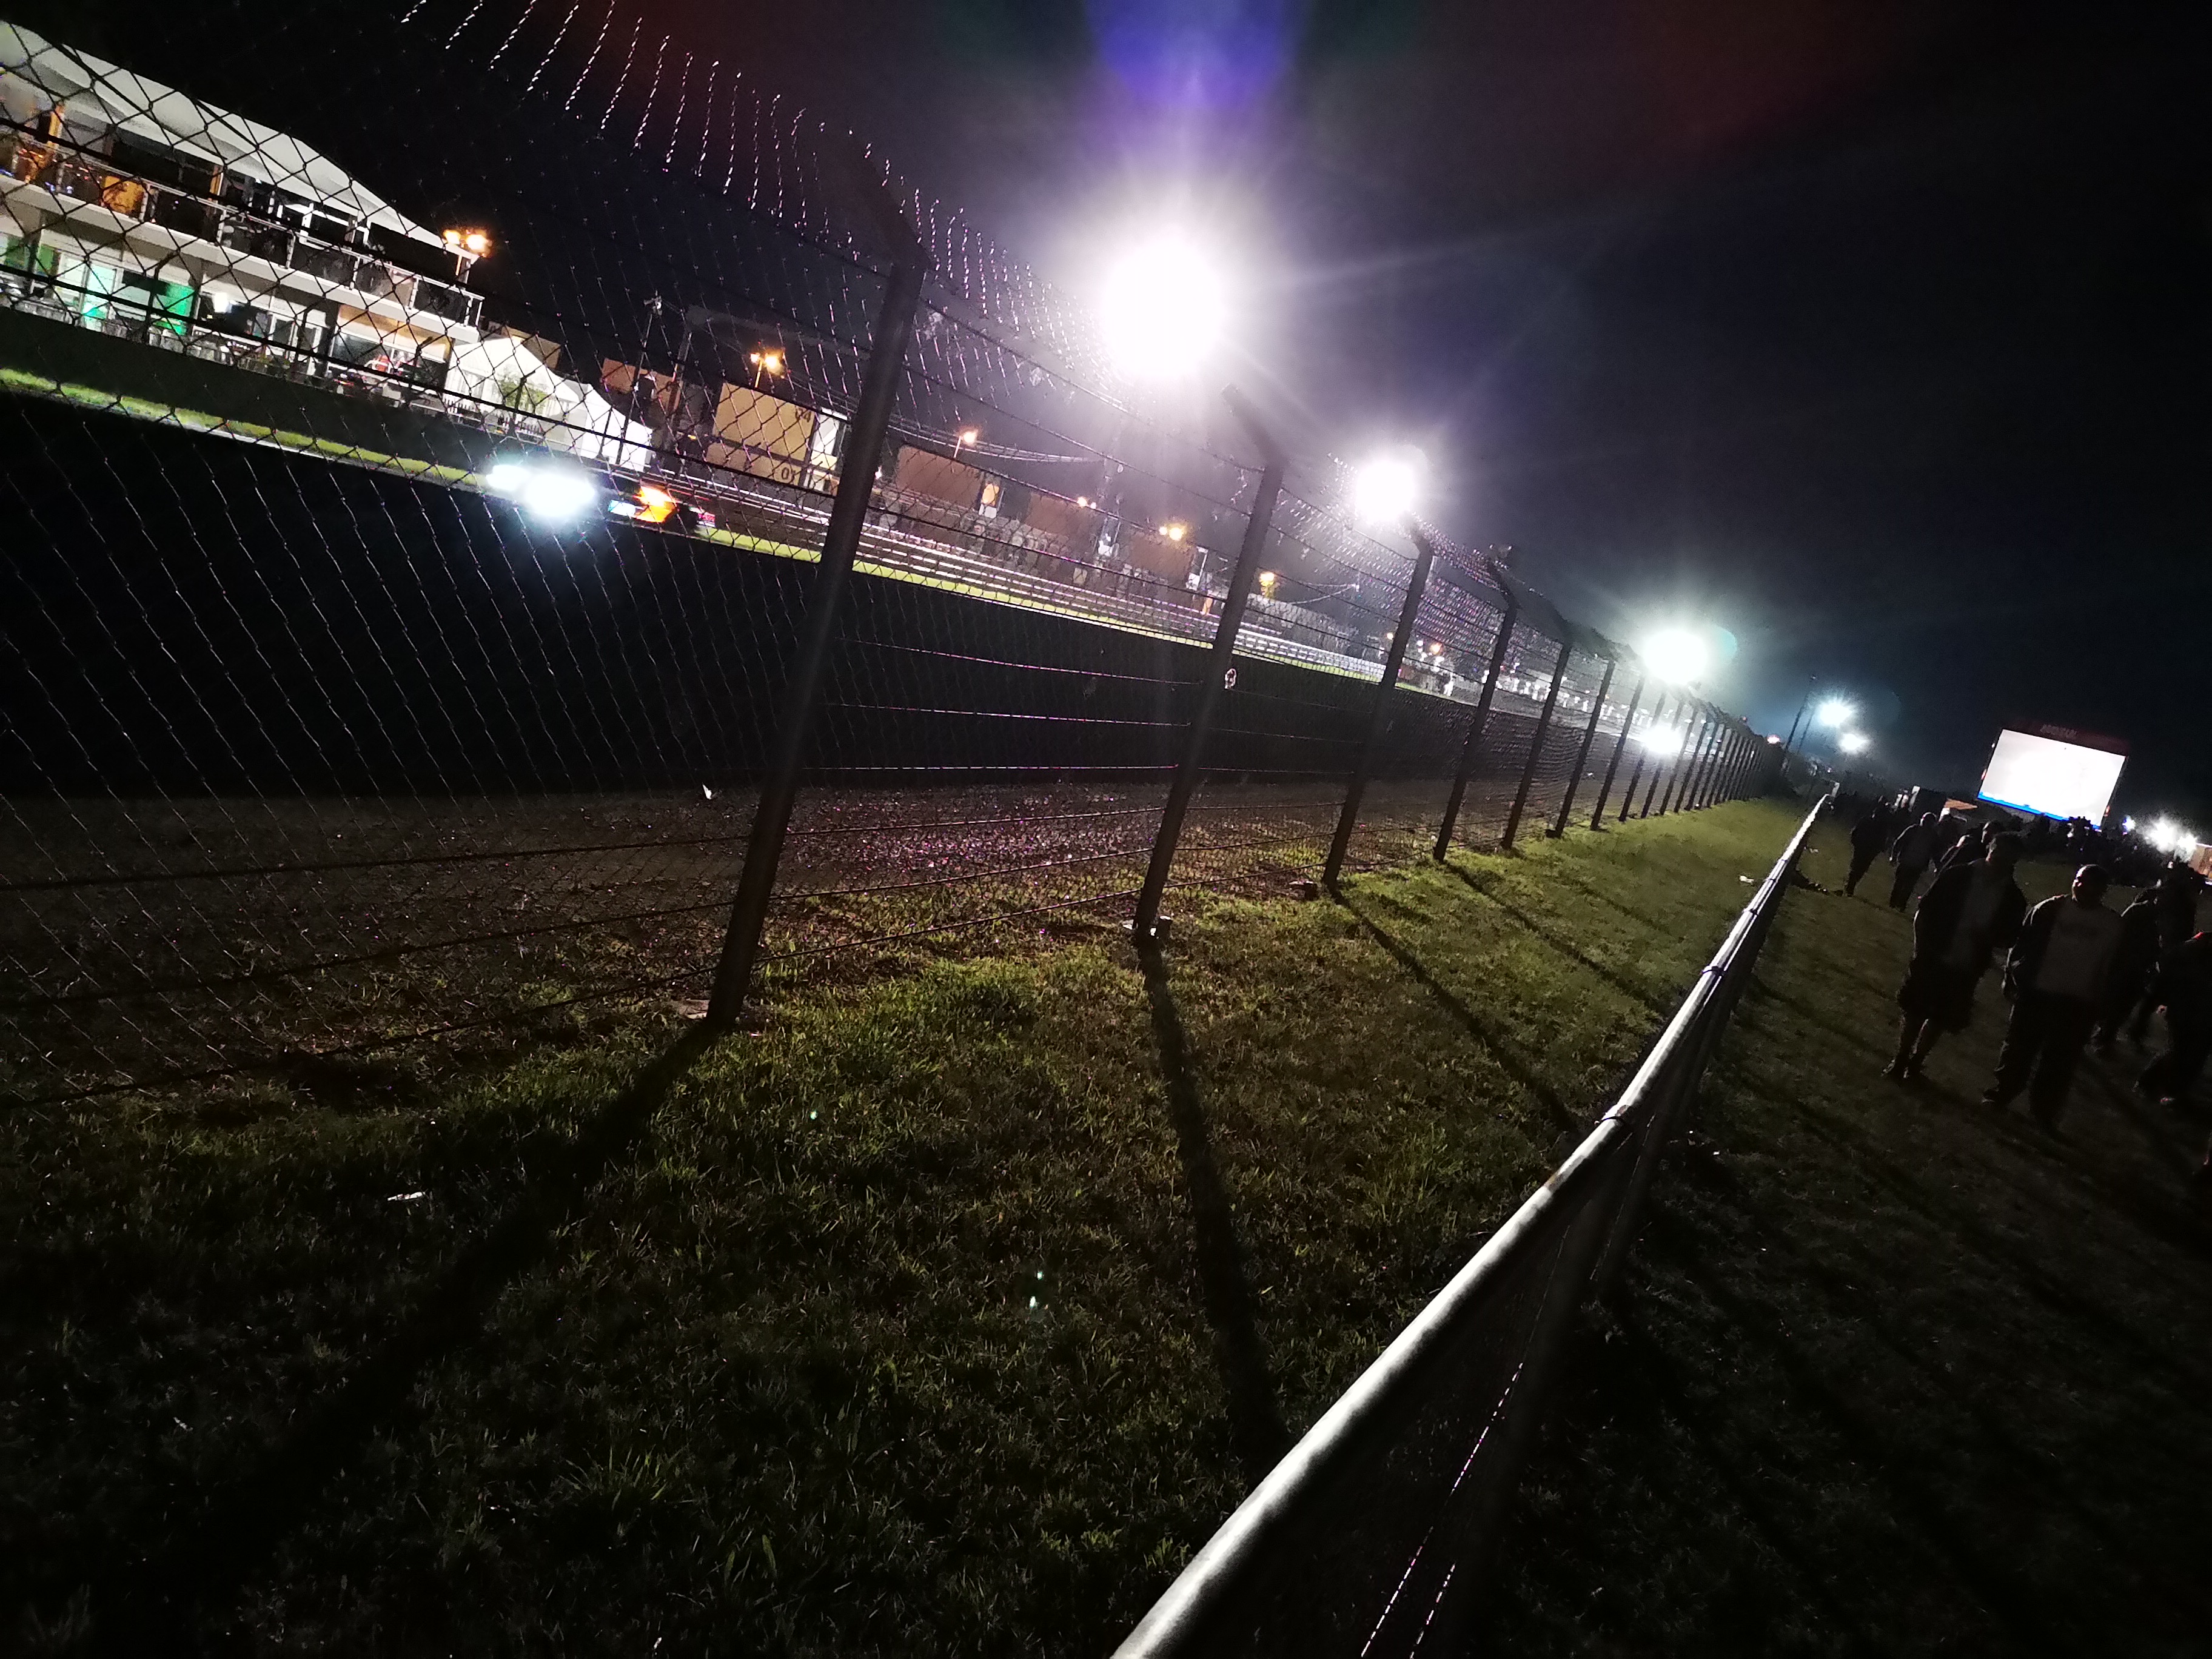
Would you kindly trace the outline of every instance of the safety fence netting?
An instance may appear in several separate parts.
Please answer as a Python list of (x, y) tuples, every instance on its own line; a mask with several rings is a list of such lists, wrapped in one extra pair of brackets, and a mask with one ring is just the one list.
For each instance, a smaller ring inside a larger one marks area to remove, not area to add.
[[(1495, 842), (1518, 794), (1531, 827), (1560, 799), (1604, 668), (1632, 660), (1523, 593), (1483, 555), (1443, 543), (1422, 590), (1414, 543), (1354, 520), (1344, 469), (1315, 453), (1269, 471), (1279, 441), (1216, 395), (1137, 397), (1107, 361), (1097, 321), (845, 136), (617, 4), (405, 0), (396, 5), (245, 7), (240, 33), (149, 9), (92, 54), (67, 40), (0, 24), (0, 505), (9, 548), (0, 647), (9, 718), (0, 753), (0, 1088), (32, 1101), (136, 1090), (378, 1091), (416, 1087), (421, 1067), (707, 1008), (781, 733), (799, 731), (798, 793), (757, 940), (769, 974), (876, 971), (885, 961), (1120, 920), (1144, 879), (1178, 767), (1195, 768), (1170, 875), (1183, 888), (1262, 893), (1319, 873), (1347, 797), (1365, 785), (1349, 867), (1406, 859), (1430, 844), (1460, 798), (1457, 844)], [(1206, 654), (1237, 608), (1236, 658), (1193, 751)], [(841, 498), (852, 504), (851, 577), (833, 608), (818, 604)], [(788, 702), (812, 662), (819, 684), (796, 725)]]

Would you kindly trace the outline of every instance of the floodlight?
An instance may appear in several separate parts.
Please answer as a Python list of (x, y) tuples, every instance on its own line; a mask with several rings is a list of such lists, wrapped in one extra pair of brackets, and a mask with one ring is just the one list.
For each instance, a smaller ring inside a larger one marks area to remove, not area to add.
[(1650, 726), (1637, 738), (1637, 741), (1656, 756), (1663, 758), (1679, 754), (1686, 744), (1688, 737), (1688, 726)]
[(2191, 853), (2198, 844), (2195, 833), (2170, 817), (2162, 817), (2153, 821), (2142, 832), (2144, 838), (2154, 848), (2171, 855), (2182, 856)]
[(1164, 230), (1126, 250), (1109, 269), (1097, 299), (1106, 348), (1116, 368), (1132, 379), (1165, 380), (1194, 372), (1211, 353), (1225, 325), (1227, 305), (1223, 282), (1212, 263), (1188, 238)]
[(1371, 526), (1393, 525), (1402, 521), (1413, 510), (1418, 495), (1419, 472), (1417, 457), (1409, 453), (1380, 454), (1368, 460), (1353, 474), (1351, 504), (1355, 518), (1363, 524)]
[(548, 465), (503, 461), (494, 465), (485, 475), (485, 483), (491, 490), (513, 501), (532, 517), (550, 525), (571, 521), (592, 506), (599, 495), (598, 485), (588, 475), (569, 468)]
[(1710, 651), (1702, 631), (1677, 627), (1662, 629), (1647, 639), (1639, 653), (1651, 672), (1662, 681), (1680, 685), (1701, 679), (1710, 667)]
[(1840, 697), (1832, 697), (1822, 701), (1816, 711), (1816, 718), (1819, 723), (1832, 729), (1840, 729), (1849, 725), (1857, 712), (1855, 707), (1849, 700)]
[(1870, 746), (1871, 740), (1866, 734), (1856, 732), (1844, 732), (1838, 738), (1838, 745), (1843, 752), (1848, 755), (1854, 755), (1863, 752)]

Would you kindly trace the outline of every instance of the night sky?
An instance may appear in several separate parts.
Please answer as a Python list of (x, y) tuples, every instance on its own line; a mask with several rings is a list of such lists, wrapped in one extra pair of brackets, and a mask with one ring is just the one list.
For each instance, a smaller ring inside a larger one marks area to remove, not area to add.
[[(1233, 378), (1304, 411), (1307, 441), (1352, 458), (1380, 443), (1419, 443), (1437, 475), (1432, 515), (1465, 542), (1514, 544), (1524, 574), (1573, 611), (1631, 641), (1672, 619), (1720, 623), (1741, 647), (1708, 690), (1769, 731), (1787, 728), (1812, 676), (1858, 702), (1892, 777), (1971, 790), (2001, 724), (2052, 722), (2124, 738), (2134, 752), (2118, 803), (2131, 812), (2174, 811), (2212, 834), (2212, 746), (2202, 738), (2212, 573), (2207, 550), (2208, 307), (2212, 307), (2212, 71), (2202, 8), (1890, 0), (1557, 0), (1511, 6), (1413, 0), (646, 0), (681, 38), (885, 146), (905, 173), (1079, 291), (1121, 225), (1187, 218), (1237, 257), (1248, 313)], [(130, 0), (69, 0), (88, 30)]]
[(1788, 726), (1811, 674), (1861, 702), (1883, 757), (1903, 777), (1971, 789), (2000, 725), (2049, 721), (2122, 736), (2134, 750), (2120, 804), (2212, 817), (2212, 747), (2203, 739), (2212, 565), (2207, 556), (2208, 306), (2212, 306), (2212, 57), (2183, 9), (1739, 0), (1521, 5), (1094, 0), (1091, 5), (817, 3), (800, 36), (756, 9), (688, 3), (670, 12), (821, 111), (880, 138), (911, 174), (1073, 286), (1097, 228), (1146, 210), (1188, 213), (1249, 249), (1255, 381), (1277, 376), (1340, 453), (1397, 439), (1421, 444), (1449, 493), (1437, 515), (1463, 540), (1514, 543), (1531, 579), (1624, 638), (1668, 617), (1713, 620), (1737, 635), (1741, 651), (1711, 689), (1768, 730)]

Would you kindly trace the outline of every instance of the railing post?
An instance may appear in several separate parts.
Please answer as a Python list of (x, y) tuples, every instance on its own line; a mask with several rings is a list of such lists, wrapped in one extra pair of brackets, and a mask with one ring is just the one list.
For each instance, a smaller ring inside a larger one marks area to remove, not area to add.
[[(1668, 769), (1662, 759), (1652, 765), (1650, 780), (1646, 786), (1641, 806), (1636, 814), (1639, 819), (1649, 818), (1663, 775)], [(1689, 701), (1687, 691), (1677, 691), (1672, 720), (1684, 719)], [(1689, 733), (1686, 724), (1682, 737), (1683, 746), (1687, 744)], [(1624, 802), (1623, 817), (1626, 816), (1629, 803)], [(1680, 750), (1678, 747), (1675, 758), (1678, 764)], [(1635, 792), (1632, 782), (1631, 795)]]
[(1563, 835), (1570, 817), (1606, 698), (1617, 667), (1617, 659), (1608, 657), (1601, 680), (1555, 821), (1547, 831), (1548, 838), (1559, 838)]
[(1735, 799), (1735, 784), (1744, 746), (1744, 735), (1740, 725), (1730, 728), (1728, 753), (1716, 789), (1717, 804)]
[(1184, 750), (1174, 774), (1131, 926), (1133, 937), (1142, 945), (1158, 938), (1160, 908), (1188, 810), (1200, 777), (1203, 751), (1221, 697), (1228, 686), (1238, 632), (1265, 550), (1285, 471), (1282, 455), (1240, 397), (1231, 392), (1228, 400), (1262, 447), (1264, 468), (1226, 593), (1213, 641), (1194, 687), (1195, 698)]
[[(1645, 687), (1645, 679), (1640, 676), (1626, 706), (1620, 732), (1612, 753), (1591, 817), (1590, 826), (1593, 830), (1601, 829), (1604, 812), (1622, 756), (1630, 739), (1634, 715)], [(1634, 785), (1632, 777), (1628, 788), (1632, 792)]]
[(1418, 614), (1435, 552), (1434, 542), (1424, 530), (1409, 524), (1407, 528), (1417, 550), (1398, 623), (1389, 648), (1374, 701), (1369, 729), (1357, 760), (1324, 868), (1322, 884), (1331, 892), (1335, 890), (1376, 756), (1386, 732), (1399, 672), (1418, 619)]
[(1517, 617), (1517, 605), (1509, 592), (1506, 597), (1481, 691), (1462, 752), (1432, 855), (1440, 863), (1446, 857), (1471, 774), (1472, 766), (1486, 730), (1500, 673)]
[(1511, 849), (1539, 763), (1564, 677), (1571, 655), (1572, 647), (1569, 640), (1560, 640), (1558, 658), (1540, 716), (1538, 726), (1500, 841), (1500, 850)]
[(707, 1018), (711, 1026), (728, 1025), (737, 1018), (747, 994), (796, 793), (797, 783), (837, 616), (861, 538), (921, 293), (924, 268), (918, 253), (908, 253), (890, 271), (847, 445), (793, 671), (787, 683), (771, 763), (753, 816), (744, 865), (710, 996)]

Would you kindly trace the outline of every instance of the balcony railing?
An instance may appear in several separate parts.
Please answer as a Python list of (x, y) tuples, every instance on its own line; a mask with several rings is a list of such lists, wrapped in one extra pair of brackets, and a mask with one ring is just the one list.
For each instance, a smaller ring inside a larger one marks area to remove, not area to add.
[[(236, 203), (202, 196), (125, 171), (66, 141), (35, 139), (19, 132), (0, 133), (0, 173), (36, 185), (59, 197), (101, 206), (123, 216), (148, 222), (283, 268), (471, 327), (480, 324), (481, 296), (339, 243), (337, 222), (318, 214), (307, 232)], [(310, 233), (317, 227), (330, 233), (322, 238)]]

